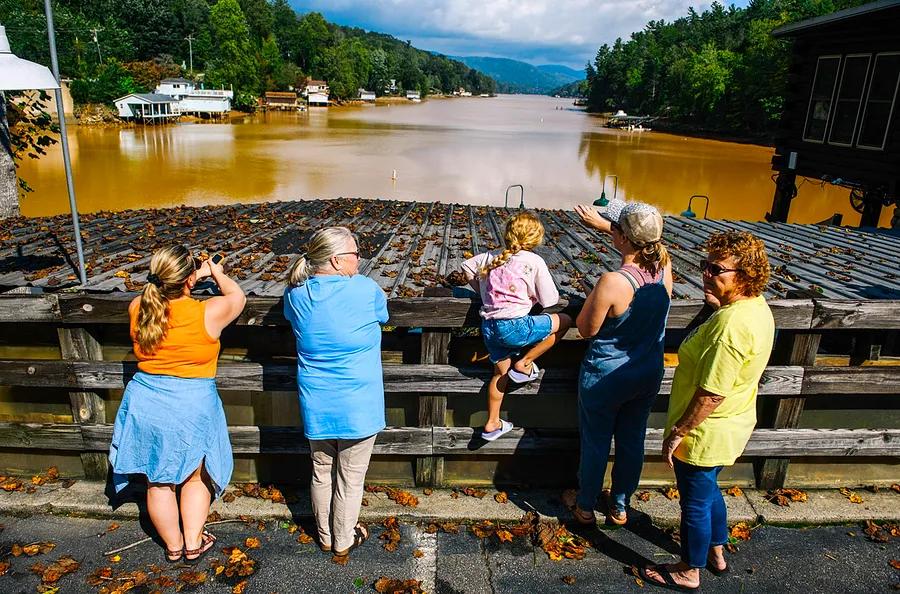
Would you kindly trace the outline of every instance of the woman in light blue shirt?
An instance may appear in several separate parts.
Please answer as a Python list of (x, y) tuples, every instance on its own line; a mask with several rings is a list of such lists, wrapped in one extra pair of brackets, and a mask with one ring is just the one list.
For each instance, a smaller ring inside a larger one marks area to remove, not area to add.
[(313, 466), (311, 496), (321, 549), (337, 556), (345, 555), (368, 537), (368, 530), (358, 520), (365, 476), (377, 433), (385, 428), (384, 395), (381, 356), (381, 325), (388, 321), (387, 302), (384, 292), (373, 280), (358, 274), (359, 258), (357, 243), (352, 233), (344, 227), (331, 227), (316, 232), (309, 241), (308, 250), (292, 266), (284, 301), (284, 314), (291, 325), (296, 339), (299, 395), (305, 435), (309, 441)]

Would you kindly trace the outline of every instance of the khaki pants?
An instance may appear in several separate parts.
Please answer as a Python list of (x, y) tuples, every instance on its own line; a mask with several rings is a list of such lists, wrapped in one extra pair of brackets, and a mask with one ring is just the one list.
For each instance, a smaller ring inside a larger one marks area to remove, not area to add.
[(366, 474), (376, 437), (353, 440), (340, 439), (320, 440), (309, 440), (313, 467), (311, 486), (311, 499), (320, 542), (324, 546), (331, 546), (334, 551), (344, 551), (353, 545), (354, 529), (358, 521)]

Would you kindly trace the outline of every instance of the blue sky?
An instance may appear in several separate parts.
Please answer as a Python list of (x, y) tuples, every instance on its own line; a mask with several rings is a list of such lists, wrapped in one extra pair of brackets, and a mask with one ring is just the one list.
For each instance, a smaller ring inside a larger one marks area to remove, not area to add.
[[(672, 20), (686, 14), (688, 7), (693, 6), (699, 11), (709, 7), (710, 3), (685, 0), (289, 0), (298, 12), (319, 11), (329, 20), (341, 24), (387, 33), (404, 40), (409, 40), (417, 47), (450, 55), (507, 57), (536, 64), (561, 64), (580, 69), (595, 55), (598, 47), (642, 28), (648, 20)], [(728, 2), (744, 7), (748, 0)]]

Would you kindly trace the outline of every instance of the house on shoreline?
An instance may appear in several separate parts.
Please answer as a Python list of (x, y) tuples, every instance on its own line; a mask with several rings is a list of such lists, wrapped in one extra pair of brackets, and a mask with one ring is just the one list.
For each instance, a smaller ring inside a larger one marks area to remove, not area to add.
[(140, 121), (144, 123), (153, 123), (175, 121), (180, 115), (175, 106), (176, 102), (170, 95), (151, 93), (132, 93), (114, 100), (120, 119), (131, 121)]
[(310, 107), (317, 106), (322, 106), (327, 107), (329, 104), (329, 94), (330, 90), (326, 81), (318, 80), (308, 79), (302, 93)]
[(183, 78), (168, 78), (160, 81), (154, 93), (172, 97), (175, 102), (175, 111), (180, 114), (193, 115), (200, 117), (222, 117), (230, 112), (234, 94), (232, 90), (218, 89), (208, 89), (198, 88), (193, 81)]

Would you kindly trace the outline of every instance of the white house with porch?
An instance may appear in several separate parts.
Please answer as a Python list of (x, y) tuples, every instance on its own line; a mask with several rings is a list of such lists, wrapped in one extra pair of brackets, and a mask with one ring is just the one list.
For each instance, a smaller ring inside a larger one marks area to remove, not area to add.
[(182, 78), (169, 78), (161, 80), (154, 93), (171, 96), (175, 100), (174, 109), (178, 114), (192, 114), (200, 117), (207, 116), (221, 116), (230, 112), (233, 96), (233, 90), (197, 88), (195, 82)]
[(366, 102), (375, 102), (376, 98), (376, 95), (374, 91), (371, 91), (360, 88), (358, 89), (359, 95), (359, 99)]
[(146, 123), (164, 122), (177, 119), (179, 114), (175, 107), (176, 101), (169, 95), (150, 93), (133, 93), (119, 98), (114, 101), (120, 118), (128, 120), (139, 120)]
[(195, 90), (195, 83), (189, 79), (181, 78), (167, 78), (160, 81), (159, 85), (155, 88), (155, 93), (169, 95), (178, 99), (184, 96)]
[(328, 85), (325, 81), (308, 79), (302, 93), (307, 98), (307, 103), (311, 106), (328, 106), (329, 102), (329, 89)]
[(411, 90), (410, 91), (406, 91), (406, 98), (411, 101), (416, 102), (420, 101), (421, 100), (420, 91)]

